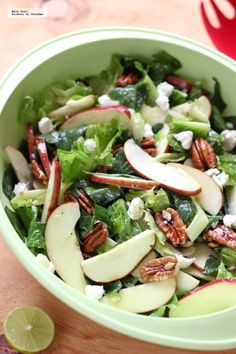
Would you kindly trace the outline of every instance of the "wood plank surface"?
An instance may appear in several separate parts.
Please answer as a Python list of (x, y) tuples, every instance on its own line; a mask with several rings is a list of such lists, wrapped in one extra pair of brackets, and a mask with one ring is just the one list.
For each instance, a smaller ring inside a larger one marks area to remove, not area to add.
[[(121, 0), (117, 1), (107, 0), (68, 0), (66, 4), (61, 0), (52, 0), (49, 10), (50, 18), (40, 19), (18, 19), (8, 18), (7, 14), (8, 8), (19, 7), (39, 7), (43, 4), (36, 0), (0, 0), (0, 77), (19, 57), (34, 46), (48, 39), (66, 32), (92, 27), (118, 25), (150, 27), (186, 36), (208, 45), (212, 45), (203, 27), (200, 16), (198, 0)], [(139, 341), (114, 332), (88, 319), (73, 311), (46, 291), (37, 281), (33, 279), (16, 259), (2, 238), (0, 240), (0, 267), (1, 271), (0, 290), (0, 329), (5, 316), (12, 308), (22, 305), (34, 305), (42, 308), (54, 319), (56, 326), (56, 337), (51, 347), (43, 353), (49, 354), (131, 354), (157, 354), (192, 354), (198, 352), (167, 348)], [(234, 349), (223, 353), (236, 353)], [(61, 15), (66, 12), (65, 18)]]

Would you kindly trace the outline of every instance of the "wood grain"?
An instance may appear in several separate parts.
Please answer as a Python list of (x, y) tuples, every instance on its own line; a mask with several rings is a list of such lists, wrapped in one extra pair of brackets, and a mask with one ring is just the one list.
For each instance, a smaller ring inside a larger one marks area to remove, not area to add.
[[(199, 0), (122, 0), (117, 1), (105, 0), (68, 0), (70, 5), (65, 19), (12, 19), (7, 17), (7, 9), (11, 7), (39, 7), (41, 1), (33, 0), (0, 0), (0, 18), (1, 22), (0, 33), (0, 77), (16, 59), (34, 46), (56, 35), (71, 31), (92, 27), (115, 25), (138, 26), (150, 27), (186, 36), (206, 44), (212, 45), (202, 25), (198, 9)], [(0, 296), (0, 327), (8, 311), (15, 307), (26, 304), (38, 306), (44, 309), (53, 319), (56, 325), (56, 337), (51, 347), (44, 353), (51, 354), (71, 354), (75, 353), (84, 354), (142, 354), (146, 353), (153, 354), (192, 354), (198, 352), (166, 348), (133, 339), (114, 332), (76, 313), (62, 303), (45, 290), (39, 283), (31, 277), (16, 259), (2, 238), (0, 240), (0, 265), (1, 269)], [(232, 350), (223, 353), (236, 353)]]

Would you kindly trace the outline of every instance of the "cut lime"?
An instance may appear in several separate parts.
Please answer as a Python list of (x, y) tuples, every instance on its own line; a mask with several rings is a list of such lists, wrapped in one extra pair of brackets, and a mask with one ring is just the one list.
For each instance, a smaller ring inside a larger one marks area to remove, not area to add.
[(12, 347), (18, 351), (22, 353), (36, 353), (45, 349), (49, 346), (53, 339), (55, 330), (54, 328), (54, 324), (50, 317), (42, 310), (36, 307), (28, 306), (16, 308), (11, 312), (10, 312), (5, 320), (3, 325), (4, 335), (7, 340)]

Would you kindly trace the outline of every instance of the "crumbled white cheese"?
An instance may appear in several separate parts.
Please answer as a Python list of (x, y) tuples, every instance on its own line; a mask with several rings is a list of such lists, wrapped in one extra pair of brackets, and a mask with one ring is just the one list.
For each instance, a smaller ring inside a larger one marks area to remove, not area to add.
[(219, 173), (221, 174), (215, 175), (214, 174), (213, 178), (218, 185), (219, 185), (222, 190), (223, 188), (226, 184), (229, 178), (228, 174), (227, 174), (223, 172)]
[(23, 182), (17, 182), (19, 183), (15, 184), (14, 189), (13, 191), (15, 195), (17, 195), (24, 192), (28, 191), (27, 184), (26, 184)]
[(227, 121), (226, 126), (228, 129), (233, 129), (234, 128), (234, 124), (232, 122), (228, 122)]
[(46, 134), (50, 132), (53, 128), (53, 124), (51, 120), (47, 117), (43, 117), (43, 119), (42, 117), (38, 123), (38, 127), (41, 134)]
[(181, 143), (182, 146), (185, 150), (189, 150), (191, 147), (193, 140), (193, 132), (191, 131), (184, 131), (177, 134), (174, 134), (174, 138)]
[(157, 90), (158, 96), (156, 100), (157, 105), (160, 107), (162, 111), (168, 111), (169, 107), (169, 98), (173, 91), (174, 88), (175, 87), (166, 82), (162, 82), (157, 86)]
[(223, 222), (225, 226), (230, 227), (236, 227), (236, 215), (226, 214), (223, 218)]
[(150, 124), (146, 123), (144, 126), (144, 136), (145, 138), (152, 137), (153, 137), (154, 134), (152, 128)]
[(73, 106), (76, 101), (77, 100), (71, 99), (66, 102), (66, 106), (71, 106), (72, 105)]
[(94, 151), (96, 148), (96, 143), (94, 139), (87, 139), (84, 141), (84, 145), (86, 149), (90, 152)]
[(118, 105), (121, 103), (117, 100), (113, 100), (107, 95), (105, 94), (99, 97), (98, 98), (98, 102), (100, 106), (105, 107)]
[(53, 263), (50, 261), (49, 260), (46, 256), (40, 253), (34, 258), (36, 258), (39, 263), (40, 263), (50, 271), (53, 273), (55, 272), (55, 268)]
[(220, 171), (216, 168), (212, 168), (210, 169), (205, 171), (205, 175), (206, 174), (211, 177), (215, 176), (216, 175), (220, 174)]
[(128, 212), (129, 217), (133, 220), (137, 220), (141, 218), (143, 214), (144, 208), (144, 204), (141, 198), (137, 197), (132, 200), (129, 205)]
[(222, 131), (221, 136), (223, 136), (224, 140), (223, 143), (223, 147), (224, 151), (229, 151), (233, 150), (236, 146), (236, 130), (231, 130), (225, 129), (227, 130)]
[(187, 258), (185, 257), (181, 254), (175, 254), (175, 256), (177, 260), (177, 268), (180, 269), (184, 269), (189, 267), (196, 259), (195, 257), (193, 258)]
[(170, 222), (172, 218), (171, 214), (169, 214), (171, 213), (165, 210), (162, 210), (162, 215), (164, 219), (168, 222)]
[(170, 97), (170, 96), (172, 93), (174, 89), (174, 86), (170, 84), (167, 82), (164, 82), (160, 83), (157, 87), (158, 93), (161, 94), (166, 95), (164, 96)]
[(105, 290), (104, 290), (103, 286), (95, 285), (86, 285), (85, 289), (85, 293), (90, 299), (97, 300), (101, 299), (104, 294)]

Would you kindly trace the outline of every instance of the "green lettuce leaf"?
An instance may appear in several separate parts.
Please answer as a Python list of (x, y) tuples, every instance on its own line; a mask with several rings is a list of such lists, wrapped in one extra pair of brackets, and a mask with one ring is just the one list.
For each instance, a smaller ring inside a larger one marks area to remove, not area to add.
[(223, 262), (226, 266), (236, 265), (236, 249), (225, 247), (223, 247), (221, 251), (221, 258)]
[(33, 190), (29, 190), (21, 193), (17, 195), (11, 199), (11, 204), (15, 210), (16, 209), (22, 207), (28, 207), (33, 205), (37, 206), (39, 205), (43, 205), (45, 201), (46, 193), (47, 190), (45, 189), (37, 189)]
[(4, 171), (2, 183), (2, 188), (5, 195), (10, 199), (14, 196), (13, 190), (15, 185), (18, 181), (14, 171), (10, 163)]
[(5, 211), (9, 219), (12, 224), (12, 225), (18, 234), (20, 238), (24, 241), (25, 241), (27, 235), (27, 231), (22, 222), (19, 216), (12, 210), (6, 206), (5, 209)]
[(16, 211), (24, 225), (27, 230), (29, 229), (30, 225), (30, 224), (32, 220), (37, 218), (39, 211), (38, 207), (37, 207), (33, 205), (29, 207), (21, 207), (16, 210), (18, 211)]
[(188, 98), (188, 95), (184, 90), (174, 89), (169, 99), (170, 107), (172, 107), (185, 103)]
[(46, 248), (44, 236), (45, 228), (46, 224), (44, 224), (33, 219), (30, 224), (30, 226), (28, 232), (27, 242), (27, 246), (31, 251), (34, 255), (37, 255), (39, 253), (47, 254), (46, 253)]
[(170, 301), (166, 304), (153, 311), (149, 316), (158, 317), (164, 317), (166, 314), (168, 310), (175, 308), (178, 304), (179, 301), (177, 296), (178, 295), (174, 294)]
[(76, 229), (78, 232), (80, 241), (84, 240), (83, 239), (84, 234), (92, 230), (93, 227), (96, 220), (95, 219), (94, 215), (90, 215), (86, 213), (86, 212), (82, 210), (81, 213), (81, 215), (76, 225)]
[(120, 174), (131, 175), (135, 175), (135, 173), (130, 166), (125, 156), (123, 149), (122, 149), (118, 151), (113, 160), (112, 166), (111, 173)]
[(172, 205), (175, 210), (177, 210), (180, 216), (184, 222), (187, 227), (191, 222), (193, 219), (195, 215), (197, 210), (196, 206), (192, 200), (190, 199), (192, 198), (184, 197), (183, 197), (175, 193), (168, 191), (168, 195)]
[(226, 123), (223, 117), (221, 112), (220, 111), (217, 106), (212, 105), (212, 109), (211, 124), (212, 129), (219, 133), (226, 129)]
[(118, 199), (118, 200), (108, 207), (107, 212), (112, 224), (112, 230), (111, 230), (113, 235), (118, 235), (118, 237), (119, 241), (123, 242), (127, 240), (131, 237), (141, 232), (142, 230), (138, 223), (130, 218), (128, 214), (126, 205), (124, 200), (122, 199)]
[(158, 242), (161, 246), (165, 245), (166, 237), (162, 231), (159, 228), (156, 224), (154, 219), (150, 212), (149, 212), (145, 210), (144, 213), (144, 220), (147, 225), (148, 228), (152, 230), (155, 234), (157, 238), (156, 245)]
[(218, 163), (217, 168), (229, 175), (229, 178), (226, 185), (228, 186), (232, 186), (236, 184), (236, 155), (228, 153), (224, 153), (224, 154), (219, 156), (218, 159)]
[(88, 195), (93, 201), (95, 203), (101, 206), (105, 207), (109, 205), (117, 200), (123, 196), (123, 192), (121, 188), (114, 186), (100, 185), (93, 184), (93, 185), (86, 187), (85, 186), (85, 190)]
[(218, 265), (218, 270), (217, 274), (216, 279), (229, 278), (234, 278), (233, 274), (229, 271), (228, 271), (223, 262), (224, 261), (221, 261), (219, 267)]
[(85, 133), (87, 129), (87, 126), (81, 126), (81, 127), (65, 131), (57, 131), (55, 130), (47, 134), (43, 135), (43, 138), (47, 144), (51, 144), (56, 146), (59, 149), (65, 150), (69, 151), (71, 148), (74, 142), (75, 141), (82, 136), (85, 136)]
[(224, 153), (223, 147), (223, 143), (224, 139), (223, 136), (222, 136), (213, 130), (210, 130), (208, 134), (207, 140), (212, 146), (216, 154), (219, 155)]
[(213, 105), (217, 107), (220, 112), (223, 112), (227, 106), (222, 97), (221, 88), (219, 81), (215, 78), (212, 79), (215, 81), (214, 92), (211, 100)]

